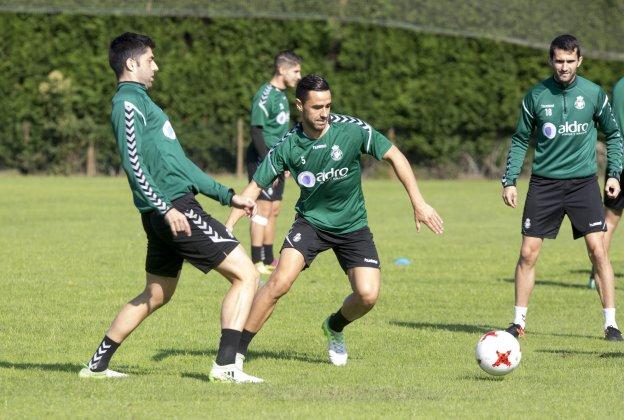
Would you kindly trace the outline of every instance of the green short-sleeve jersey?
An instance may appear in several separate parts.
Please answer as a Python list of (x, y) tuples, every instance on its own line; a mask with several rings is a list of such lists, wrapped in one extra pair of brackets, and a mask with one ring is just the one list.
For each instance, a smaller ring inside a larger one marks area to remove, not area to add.
[(269, 153), (257, 170), (253, 178), (260, 187), (267, 188), (277, 176), (288, 170), (296, 181), (300, 188), (300, 195), (295, 208), (297, 213), (318, 229), (337, 234), (348, 233), (367, 226), (367, 218), (361, 182), (361, 169), (360, 158), (362, 154), (368, 154), (380, 160), (391, 147), (392, 143), (368, 124), (357, 118), (342, 115), (330, 114), (330, 126), (324, 135), (317, 139), (312, 139), (305, 135), (301, 124), (295, 125)]
[(265, 83), (255, 94), (252, 102), (251, 115), (251, 126), (263, 126), (263, 136), (267, 148), (273, 147), (283, 136), (288, 131), (290, 118), (289, 104), (286, 95), (280, 90), (269, 83)]
[(200, 192), (224, 204), (230, 204), (233, 192), (206, 174), (186, 157), (168, 117), (159, 106), (154, 103), (148, 95), (146, 87), (135, 82), (123, 82), (118, 85), (117, 91), (112, 100), (111, 122), (123, 166), (131, 188), (135, 205), (141, 213), (154, 211), (164, 214), (172, 208), (172, 201), (190, 192), (196, 194)]

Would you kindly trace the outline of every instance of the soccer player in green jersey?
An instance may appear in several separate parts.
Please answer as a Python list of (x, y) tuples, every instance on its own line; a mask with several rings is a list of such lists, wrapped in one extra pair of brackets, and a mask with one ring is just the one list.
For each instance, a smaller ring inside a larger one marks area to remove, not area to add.
[[(251, 112), (251, 128), (250, 132), (252, 141), (248, 148), (246, 157), (249, 180), (250, 182), (257, 168), (266, 156), (269, 149), (275, 145), (289, 129), (290, 121), (290, 109), (287, 97), (284, 93), (285, 89), (295, 87), (301, 78), (301, 64), (302, 58), (290, 51), (281, 51), (274, 58), (274, 75), (268, 83), (263, 84), (253, 97)], [(257, 214), (261, 218), (253, 218), (250, 228), (251, 242), (251, 258), (260, 274), (270, 274), (275, 267), (276, 261), (273, 254), (273, 244), (275, 236), (276, 219), (279, 214), (285, 185), (285, 177), (281, 174), (272, 184), (263, 189), (257, 199)], [(258, 220), (263, 221), (262, 225)]]
[[(605, 217), (607, 228), (604, 239), (606, 250), (609, 251), (612, 238), (621, 218), (624, 207), (624, 196), (621, 192), (617, 197), (613, 198), (605, 194), (604, 199), (605, 213)], [(613, 89), (612, 98), (612, 107), (615, 118), (621, 133), (624, 122), (624, 77), (616, 83)], [(592, 270), (588, 284), (590, 288), (596, 288), (595, 277), (595, 269), (592, 265)], [(620, 186), (623, 183), (622, 174), (620, 180)]]
[(572, 224), (574, 239), (584, 237), (590, 259), (596, 270), (596, 279), (604, 312), (604, 338), (610, 341), (621, 341), (622, 337), (615, 319), (615, 296), (613, 271), (603, 239), (606, 225), (597, 178), (596, 145), (598, 128), (605, 134), (607, 142), (607, 177), (604, 195), (614, 199), (620, 192), (619, 180), (622, 170), (622, 138), (606, 95), (600, 87), (576, 74), (582, 60), (580, 41), (570, 35), (561, 35), (553, 40), (550, 47), (550, 62), (554, 75), (534, 86), (523, 99), (520, 116), (508, 156), (506, 170), (502, 180), (502, 197), (505, 204), (513, 208), (517, 205), (516, 180), (520, 172), (532, 133), (535, 138), (535, 154), (529, 188), (522, 218), (522, 244), (515, 272), (515, 317), (507, 331), (517, 337), (524, 334), (527, 308), (535, 280), (535, 267), (544, 238), (555, 238), (566, 213)]
[[(413, 208), (417, 231), (423, 223), (437, 234), (443, 234), (443, 222), (435, 210), (424, 201), (409, 163), (403, 154), (388, 139), (358, 118), (330, 113), (332, 96), (328, 83), (320, 76), (308, 75), (299, 82), (296, 89), (296, 106), (302, 116), (302, 122), (289, 131), (269, 152), (242, 194), (253, 199), (285, 171), (290, 171), (300, 188), (300, 196), (295, 208), (296, 218), (283, 243), (281, 257), (275, 270), (256, 294), (241, 340), (237, 362), (241, 367), (250, 341), (268, 319), (280, 297), (287, 293), (301, 271), (309, 267), (318, 253), (332, 249), (349, 280), (353, 293), (346, 297), (341, 307), (324, 321), (322, 328), (328, 340), (329, 360), (335, 365), (345, 365), (348, 357), (342, 328), (369, 312), (377, 301), (380, 288), (380, 261), (368, 225), (361, 183), (360, 156), (365, 153), (389, 162), (408, 193)], [(242, 215), (243, 211), (233, 210), (225, 225), (231, 230)]]
[(128, 375), (108, 369), (109, 361), (119, 346), (143, 320), (170, 300), (176, 289), (184, 259), (205, 273), (215, 269), (232, 284), (221, 304), (221, 339), (216, 359), (209, 374), (210, 380), (239, 383), (263, 381), (245, 373), (234, 364), (242, 330), (246, 321), (257, 285), (257, 272), (240, 244), (221, 224), (206, 213), (195, 199), (196, 193), (202, 193), (226, 205), (234, 207), (249, 215), (253, 213), (255, 204), (252, 199), (238, 195), (203, 172), (187, 158), (167, 116), (148, 96), (147, 91), (151, 86), (158, 68), (153, 56), (154, 43), (149, 37), (132, 33), (124, 33), (112, 41), (109, 52), (109, 62), (117, 77), (119, 84), (112, 102), (112, 124), (123, 166), (147, 236), (146, 285), (143, 291), (120, 310), (88, 364), (78, 375), (85, 378), (120, 378)]

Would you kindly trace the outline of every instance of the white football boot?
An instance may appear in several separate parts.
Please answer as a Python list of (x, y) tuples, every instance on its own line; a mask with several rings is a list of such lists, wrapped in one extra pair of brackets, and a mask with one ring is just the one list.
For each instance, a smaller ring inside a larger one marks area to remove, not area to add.
[(109, 369), (99, 372), (93, 371), (87, 367), (84, 368), (79, 371), (79, 377), (82, 378), (104, 379), (107, 378), (125, 378), (129, 376), (126, 374)]
[(265, 382), (260, 378), (252, 376), (245, 373), (234, 364), (232, 364), (221, 366), (214, 363), (209, 375), (209, 380), (212, 382), (220, 382), (243, 383), (260, 383)]
[(235, 365), (239, 370), (243, 371), (243, 367), (245, 359), (245, 357), (244, 355), (240, 353), (236, 353), (235, 364)]

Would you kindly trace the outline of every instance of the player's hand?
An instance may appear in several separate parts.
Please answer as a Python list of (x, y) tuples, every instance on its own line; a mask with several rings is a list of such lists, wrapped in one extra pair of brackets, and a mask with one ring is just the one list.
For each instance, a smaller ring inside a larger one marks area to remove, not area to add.
[(436, 234), (442, 234), (444, 230), (443, 221), (434, 208), (424, 202), (414, 209), (414, 217), (415, 219), (417, 232), (420, 232), (420, 226), (421, 222), (425, 224), (428, 228)]
[(503, 188), (502, 194), (502, 198), (505, 204), (513, 208), (516, 208), (517, 204), (517, 188), (514, 186), (508, 186)]
[(290, 177), (291, 175), (290, 171), (284, 171), (284, 176), (286, 179)]
[(614, 178), (608, 178), (605, 184), (605, 193), (608, 197), (613, 199), (615, 198), (620, 194), (621, 188), (620, 184), (618, 179)]
[(177, 237), (179, 232), (183, 233), (190, 238), (191, 234), (191, 229), (186, 216), (173, 207), (165, 214), (164, 218), (166, 222), (170, 227), (172, 233), (174, 237)]
[(231, 200), (231, 206), (240, 209), (244, 210), (247, 216), (252, 217), (256, 212), (256, 202), (250, 198), (240, 195), (234, 194)]

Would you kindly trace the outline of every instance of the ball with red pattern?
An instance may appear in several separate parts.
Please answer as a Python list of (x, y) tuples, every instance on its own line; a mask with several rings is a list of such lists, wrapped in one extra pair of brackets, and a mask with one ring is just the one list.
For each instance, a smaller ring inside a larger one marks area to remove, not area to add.
[(495, 376), (502, 376), (507, 374), (516, 369), (520, 362), (522, 356), (518, 340), (509, 333), (505, 331), (489, 331), (481, 336), (476, 347), (476, 358), (479, 365), (485, 372)]

